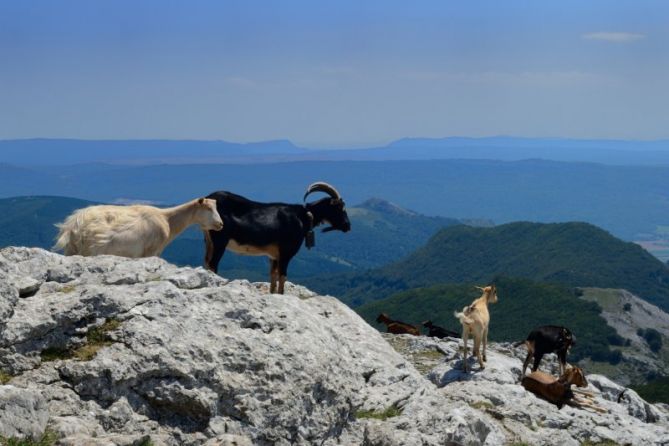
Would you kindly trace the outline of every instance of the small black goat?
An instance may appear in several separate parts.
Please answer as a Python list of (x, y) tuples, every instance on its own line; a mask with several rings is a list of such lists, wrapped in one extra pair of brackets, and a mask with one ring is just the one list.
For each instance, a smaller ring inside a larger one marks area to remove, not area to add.
[(532, 367), (532, 371), (536, 371), (544, 354), (551, 353), (556, 353), (559, 361), (560, 369), (560, 376), (566, 371), (566, 358), (568, 351), (576, 342), (576, 338), (572, 334), (570, 330), (561, 326), (550, 325), (538, 327), (531, 331), (526, 340), (515, 344), (516, 347), (524, 343), (528, 351), (527, 356), (524, 362), (521, 377), (523, 377), (532, 357), (535, 359)]
[(433, 324), (431, 320), (426, 320), (428, 321), (423, 322), (423, 326), (428, 329), (428, 336), (433, 337), (441, 338), (450, 337), (455, 338), (459, 338), (462, 336), (458, 333)]
[(226, 249), (244, 255), (262, 255), (270, 257), (270, 292), (283, 294), (289, 262), (297, 253), (306, 237), (308, 247), (313, 246), (313, 228), (326, 222), (329, 226), (323, 232), (338, 230), (348, 232), (351, 227), (344, 202), (335, 188), (325, 182), (316, 182), (309, 186), (304, 196), (304, 201), (309, 194), (320, 191), (326, 193), (330, 196), (307, 204), (262, 203), (256, 202), (226, 191), (213, 192), (207, 198), (216, 199), (217, 209), (224, 223), (224, 229), (219, 231), (204, 231), (206, 244), (205, 267), (217, 273), (219, 263)]

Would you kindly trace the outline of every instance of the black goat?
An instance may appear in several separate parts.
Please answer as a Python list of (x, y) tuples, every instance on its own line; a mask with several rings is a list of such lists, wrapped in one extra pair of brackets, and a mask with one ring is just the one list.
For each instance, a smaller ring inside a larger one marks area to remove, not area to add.
[(568, 351), (576, 342), (576, 338), (572, 334), (570, 330), (561, 326), (550, 325), (538, 327), (531, 331), (526, 340), (515, 344), (516, 347), (524, 343), (528, 351), (527, 356), (524, 362), (521, 377), (525, 376), (525, 372), (531, 358), (535, 359), (532, 367), (532, 371), (536, 371), (544, 354), (555, 352), (559, 360), (560, 370), (560, 375), (564, 374), (566, 367), (566, 358)]
[(317, 182), (309, 186), (304, 196), (304, 201), (310, 193), (319, 191), (326, 193), (330, 196), (307, 204), (262, 203), (256, 202), (226, 191), (213, 192), (207, 198), (216, 199), (218, 212), (224, 223), (224, 229), (220, 231), (205, 231), (206, 252), (205, 259), (205, 267), (217, 273), (219, 263), (226, 249), (244, 255), (261, 255), (268, 256), (270, 260), (270, 292), (283, 294), (289, 261), (297, 254), (306, 236), (308, 249), (313, 245), (313, 228), (324, 223), (330, 224), (322, 231), (340, 230), (347, 233), (351, 227), (344, 202), (336, 189), (327, 183)]
[(423, 322), (424, 327), (428, 328), (428, 336), (432, 337), (443, 338), (448, 337), (457, 338), (461, 337), (459, 333), (455, 332), (433, 324), (431, 320)]

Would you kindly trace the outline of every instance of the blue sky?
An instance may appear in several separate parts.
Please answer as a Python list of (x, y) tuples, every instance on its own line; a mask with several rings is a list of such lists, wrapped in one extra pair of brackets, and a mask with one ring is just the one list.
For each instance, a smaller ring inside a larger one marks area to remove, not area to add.
[(355, 146), (379, 144), (403, 137), (483, 136), (496, 135), (642, 139), (669, 138), (669, 2), (661, 1), (420, 1), (164, 1), (116, 0), (20, 1), (0, 0), (0, 139), (31, 137), (217, 139), (236, 141), (288, 139), (305, 146)]

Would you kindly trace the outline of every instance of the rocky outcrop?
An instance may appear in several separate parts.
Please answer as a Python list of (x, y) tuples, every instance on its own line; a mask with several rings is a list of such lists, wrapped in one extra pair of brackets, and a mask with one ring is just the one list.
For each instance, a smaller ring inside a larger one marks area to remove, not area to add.
[(43, 435), (48, 419), (48, 411), (46, 402), (42, 396), (37, 391), (10, 386), (0, 386), (0, 436), (9, 438), (14, 437), (39, 437)]
[(456, 342), (401, 336), (385, 338), (334, 297), (318, 296), (303, 287), (288, 285), (286, 295), (267, 295), (266, 285), (239, 281), (228, 281), (202, 269), (178, 268), (156, 258), (133, 260), (107, 256), (93, 258), (65, 257), (37, 249), (7, 248), (0, 251), (0, 370), (12, 377), (0, 390), (0, 421), (13, 417), (11, 424), (0, 436), (39, 436), (47, 429), (64, 445), (130, 445), (150, 442), (155, 445), (286, 445), (290, 444), (355, 445), (496, 445), (524, 441), (534, 444), (577, 444), (583, 440), (610, 439), (620, 443), (657, 444), (669, 440), (666, 413), (627, 390), (634, 403), (608, 401), (616, 391), (606, 379), (589, 377), (601, 403), (611, 413), (600, 415), (565, 407), (560, 411), (517, 386), (521, 353), (500, 344), (489, 353), (489, 368), (465, 376), (459, 371), (460, 357)]
[[(423, 337), (419, 338), (404, 336), (400, 343), (397, 338), (391, 341), (410, 361), (419, 363), (419, 367), (427, 370), (427, 376), (451, 403), (467, 402), (470, 406), (476, 408), (480, 419), (491, 421), (503, 428), (508, 442), (523, 442), (533, 445), (579, 445), (587, 440), (593, 443), (609, 441), (622, 445), (663, 444), (669, 441), (669, 415), (661, 406), (648, 404), (632, 390), (618, 385), (601, 375), (587, 375), (589, 386), (584, 390), (595, 394), (596, 404), (609, 412), (604, 414), (566, 406), (559, 410), (554, 405), (536, 397), (518, 384), (525, 352), (523, 348), (514, 349), (511, 344), (493, 344), (488, 354), (488, 362), (485, 370), (478, 370), (474, 364), (474, 373), (462, 373), (459, 349), (461, 341), (451, 340), (444, 341)], [(543, 369), (557, 375), (557, 362), (552, 354), (544, 358)], [(435, 352), (443, 356), (430, 355), (431, 363), (421, 363), (421, 358), (429, 357), (426, 352)]]
[[(582, 288), (581, 299), (596, 302), (602, 309), (602, 316), (624, 341), (625, 345), (612, 347), (622, 352), (622, 360), (613, 370), (608, 363), (598, 364), (588, 358), (581, 362), (585, 367), (606, 370), (615, 381), (625, 384), (645, 382), (648, 376), (666, 376), (669, 372), (669, 315), (658, 307), (649, 303), (625, 290), (619, 289)], [(658, 331), (662, 338), (663, 349), (656, 352), (652, 351), (645, 339), (638, 334), (638, 330), (652, 328)]]

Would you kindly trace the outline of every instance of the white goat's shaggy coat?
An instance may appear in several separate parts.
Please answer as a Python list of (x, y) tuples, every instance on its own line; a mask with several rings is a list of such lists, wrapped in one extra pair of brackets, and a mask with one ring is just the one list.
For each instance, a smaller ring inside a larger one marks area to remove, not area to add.
[[(483, 291), (483, 295), (474, 301), (468, 306), (464, 307), (462, 313), (454, 312), (455, 317), (459, 319), (463, 327), (463, 332), (462, 336), (464, 345), (464, 349), (463, 370), (467, 371), (468, 366), (467, 357), (467, 342), (470, 335), (474, 337), (474, 343), (473, 352), (477, 356), (481, 369), (485, 369), (484, 362), (487, 360), (486, 353), (488, 330), (490, 316), (488, 310), (488, 304), (497, 302), (496, 287), (493, 285), (484, 288), (476, 287)], [(481, 354), (481, 342), (483, 345)]]
[(108, 205), (92, 206), (75, 211), (61, 224), (55, 225), (60, 229), (54, 248), (63, 250), (65, 255), (75, 255), (90, 256), (107, 254), (133, 258), (158, 256), (171, 241), (190, 225), (198, 223), (203, 230), (220, 230), (224, 225), (217, 211), (215, 200), (200, 198), (178, 206), (164, 209), (143, 205), (120, 206)]

